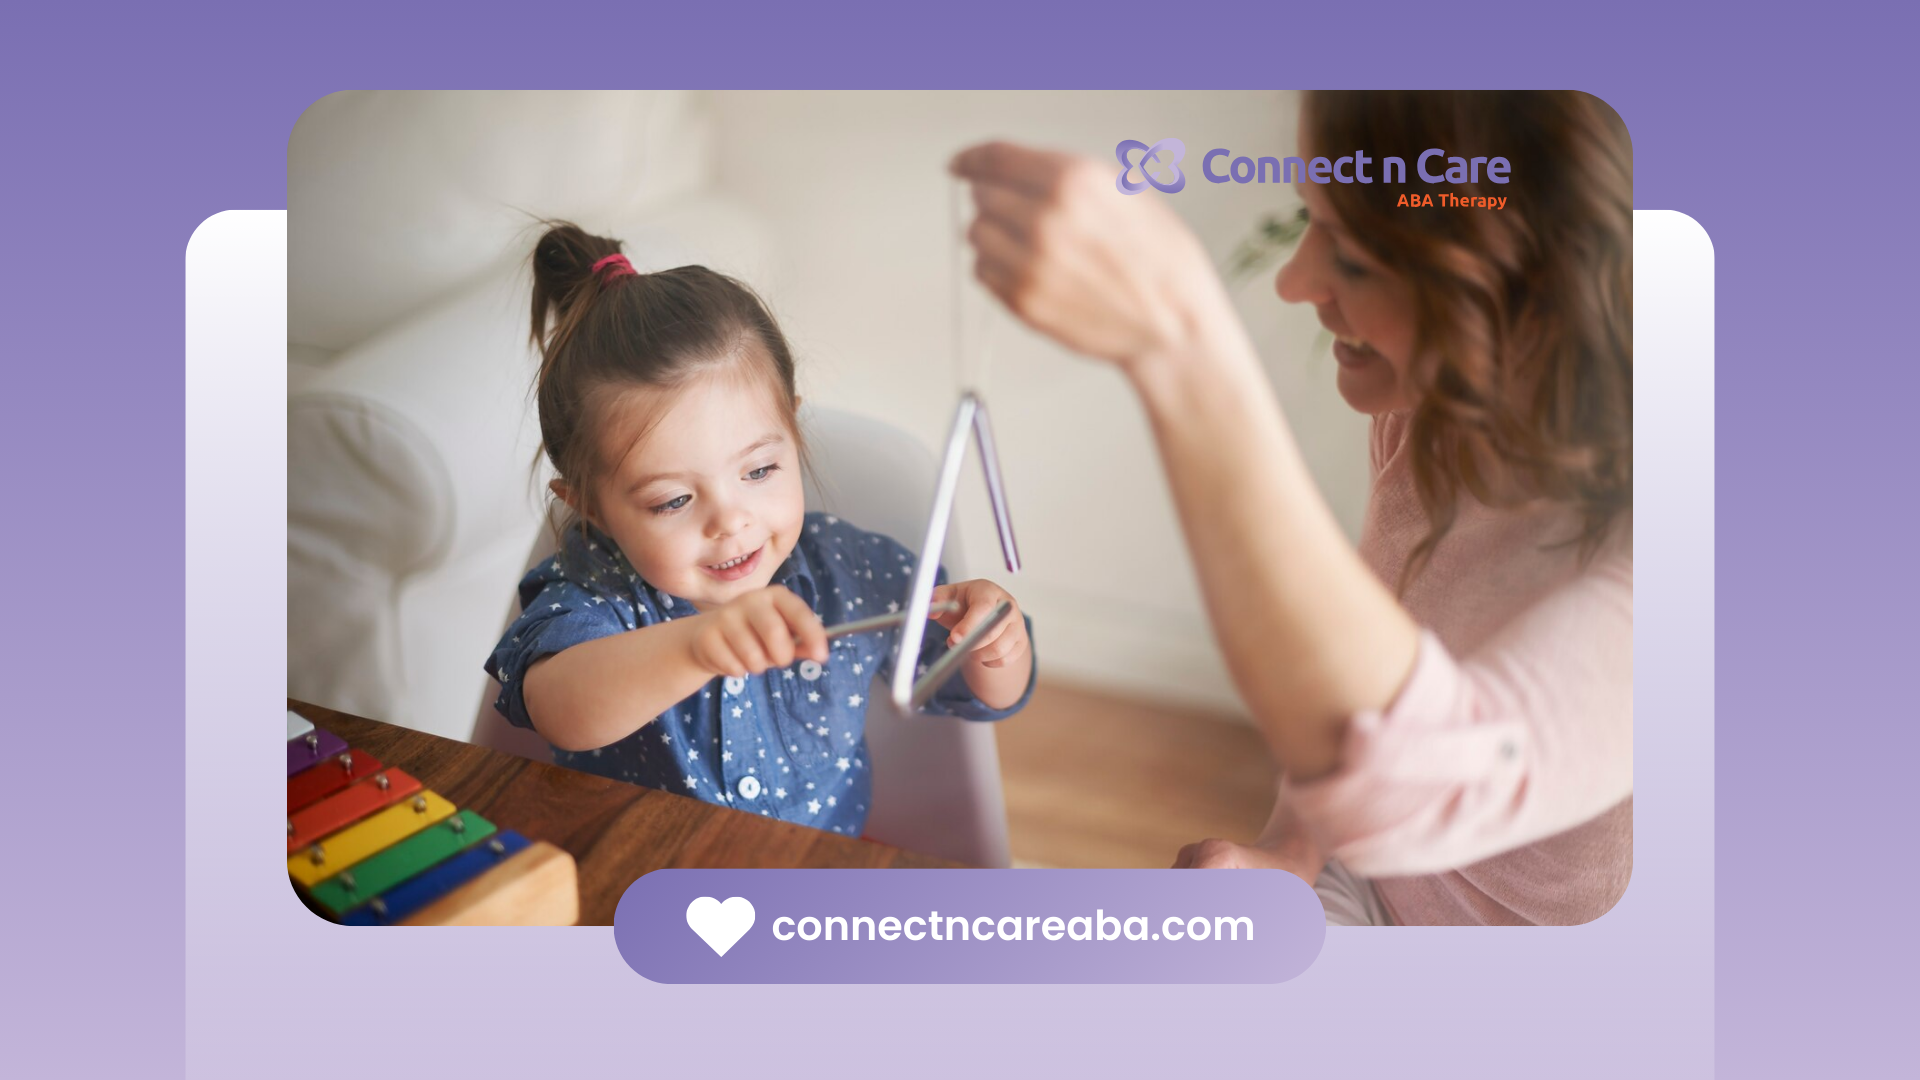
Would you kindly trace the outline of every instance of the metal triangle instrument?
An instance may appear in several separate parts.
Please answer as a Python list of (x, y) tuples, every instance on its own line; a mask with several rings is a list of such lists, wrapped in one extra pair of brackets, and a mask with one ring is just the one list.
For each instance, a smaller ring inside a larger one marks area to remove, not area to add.
[(1010, 573), (1018, 573), (1021, 566), (990, 421), (983, 401), (973, 390), (962, 392), (947, 443), (925, 537), (915, 569), (890, 693), (895, 706), (906, 712), (920, 709), (955, 671), (971, 646), (990, 632), (1012, 610), (1004, 600), (979, 626), (938, 660), (916, 684), (914, 678), (918, 657), (924, 641), (933, 591), (970, 431), (977, 446), (1006, 566)]

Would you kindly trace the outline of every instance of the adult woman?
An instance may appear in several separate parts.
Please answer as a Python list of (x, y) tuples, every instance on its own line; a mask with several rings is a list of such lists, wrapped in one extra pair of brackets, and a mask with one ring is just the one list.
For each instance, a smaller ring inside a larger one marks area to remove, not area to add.
[[(1182, 850), (1181, 866), (1281, 866), (1318, 885), (1333, 922), (1575, 923), (1599, 916), (1623, 893), (1631, 865), (1631, 163), (1626, 129), (1602, 101), (1577, 93), (1312, 93), (1301, 106), (1302, 155), (1416, 155), (1427, 148), (1510, 159), (1510, 184), (1298, 185), (1311, 225), (1276, 283), (1283, 301), (1311, 303), (1334, 336), (1342, 397), (1373, 417), (1375, 483), (1359, 550), (1349, 546), (1311, 482), (1244, 330), (1199, 244), (1162, 200), (1117, 193), (1111, 166), (996, 142), (963, 152), (953, 170), (972, 183), (979, 214), (970, 233), (979, 278), (1021, 318), (1073, 350), (1117, 365), (1146, 406), (1228, 668), (1287, 776), (1266, 833), (1251, 847), (1211, 840)], [(1504, 209), (1403, 209), (1399, 195), (1507, 196)]]

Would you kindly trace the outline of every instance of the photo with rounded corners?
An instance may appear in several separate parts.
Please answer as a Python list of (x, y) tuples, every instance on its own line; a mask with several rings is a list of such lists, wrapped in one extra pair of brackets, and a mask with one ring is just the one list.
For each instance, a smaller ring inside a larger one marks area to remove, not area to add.
[(1632, 870), (1632, 150), (1624, 122), (1592, 94), (1542, 91), (816, 92), (346, 92), (309, 107), (288, 142), (288, 862), (291, 888), (320, 917), (353, 925), (609, 924), (628, 884), (661, 868), (1282, 868), (1312, 884), (1332, 925), (1571, 925), (1598, 919), (1624, 895)]

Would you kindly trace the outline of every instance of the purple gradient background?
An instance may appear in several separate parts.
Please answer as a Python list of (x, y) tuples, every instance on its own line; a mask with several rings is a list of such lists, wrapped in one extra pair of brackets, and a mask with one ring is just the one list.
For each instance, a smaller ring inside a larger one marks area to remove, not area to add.
[[(37, 891), (6, 890), (12, 1059), (31, 1073), (165, 1075), (183, 1068), (184, 867), (177, 835), (183, 791), (181, 256), (193, 228), (221, 209), (284, 207), (286, 137), (305, 106), (334, 88), (473, 85), (972, 86), (1578, 86), (1616, 106), (1635, 133), (1637, 206), (1685, 210), (1709, 230), (1718, 254), (1717, 1058), (1727, 1076), (1836, 1075), (1905, 1059), (1896, 1037), (1911, 946), (1912, 846), (1911, 769), (1920, 745), (1908, 686), (1917, 588), (1906, 429), (1920, 379), (1909, 329), (1915, 244), (1909, 19), (1824, 4), (1818, 17), (1621, 3), (1552, 12), (1533, 4), (1373, 5), (1363, 10), (1232, 2), (1192, 9), (1114, 2), (1074, 13), (998, 2), (919, 12), (872, 4), (870, 17), (844, 24), (820, 6), (694, 9), (578, 4), (552, 25), (527, 6), (472, 2), (432, 14), (358, 3), (124, 11), (27, 7), (7, 18), (1, 184), (14, 217), (0, 271), (11, 392), (0, 436), (17, 475), (6, 561), (33, 582), (4, 630), (13, 673), (5, 810), (16, 864), (61, 870), (58, 908)], [(1076, 996), (1081, 1044), (1122, 1037), (1132, 1017), (1178, 1012), (1160, 1038), (1194, 1048), (1247, 1039), (1246, 1063), (1289, 1060), (1280, 1032), (1226, 988), (1185, 990), (1177, 1011), (1164, 991), (1097, 988)], [(1420, 1004), (1385, 986), (1371, 1004), (1384, 1039), (1439, 1039), (1419, 1021)], [(990, 1022), (996, 994), (951, 996), (957, 1021)], [(1426, 963), (1460, 965), (1467, 952), (1436, 937), (1408, 947)], [(640, 1041), (624, 1058), (638, 1068), (661, 1050)], [(1490, 1076), (1491, 1055), (1456, 1068)], [(1336, 958), (1329, 945), (1304, 985)], [(718, 990), (688, 1007), (719, 1009)], [(1196, 1006), (1218, 1025), (1191, 1027)], [(1606, 1028), (1602, 1044), (1635, 1037)]]
[[(1055, 870), (1042, 873), (989, 870), (669, 869), (643, 874), (622, 896), (614, 919), (615, 943), (627, 964), (648, 980), (675, 983), (892, 983), (1191, 984), (1284, 982), (1307, 970), (1322, 949), (1327, 927), (1319, 897), (1299, 878), (1279, 870), (1203, 875), (1171, 870)], [(949, 917), (1016, 918), (1016, 934), (1028, 931), (1023, 917), (1110, 918), (1116, 936), (1131, 917), (1143, 917), (1151, 938), (1136, 940), (908, 940), (776, 940), (771, 929), (778, 918), (928, 917), (933, 912)], [(750, 929), (721, 957), (688, 927), (688, 906), (697, 897), (747, 899), (756, 913)], [(1252, 921), (1245, 938), (1178, 943), (1158, 940), (1166, 918), (1246, 917)]]

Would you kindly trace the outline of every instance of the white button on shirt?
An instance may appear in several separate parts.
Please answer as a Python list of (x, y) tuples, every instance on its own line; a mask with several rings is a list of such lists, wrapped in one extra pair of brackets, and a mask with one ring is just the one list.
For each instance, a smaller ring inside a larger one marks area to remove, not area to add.
[(737, 785), (737, 791), (742, 798), (751, 801), (757, 798), (761, 791), (761, 784), (755, 776), (749, 775), (741, 778)]
[(738, 695), (745, 689), (745, 680), (740, 677), (727, 677), (724, 681), (724, 689), (727, 695)]

